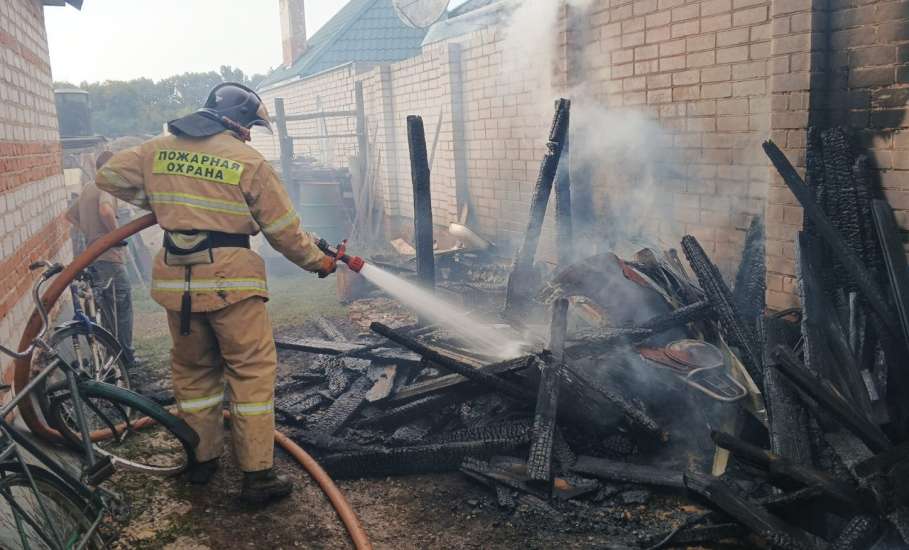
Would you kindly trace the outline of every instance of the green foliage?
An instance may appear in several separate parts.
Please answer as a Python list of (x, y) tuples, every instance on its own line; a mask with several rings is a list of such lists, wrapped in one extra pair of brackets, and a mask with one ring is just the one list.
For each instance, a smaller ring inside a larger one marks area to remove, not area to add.
[(221, 65), (219, 72), (189, 73), (177, 75), (155, 82), (145, 77), (128, 81), (83, 82), (78, 86), (64, 82), (55, 82), (55, 88), (75, 87), (90, 92), (93, 131), (97, 134), (112, 138), (126, 136), (153, 135), (160, 133), (166, 122), (195, 111), (202, 106), (212, 88), (219, 83), (226, 81), (239, 82), (254, 88), (266, 77), (260, 74), (248, 76), (240, 69)]

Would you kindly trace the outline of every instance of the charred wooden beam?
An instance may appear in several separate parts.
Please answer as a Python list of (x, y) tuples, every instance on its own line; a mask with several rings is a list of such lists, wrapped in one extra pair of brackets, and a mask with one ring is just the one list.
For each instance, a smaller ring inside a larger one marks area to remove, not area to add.
[(817, 487), (831, 497), (859, 509), (868, 503), (849, 485), (837, 480), (828, 474), (805, 465), (798, 464), (774, 453), (758, 447), (726, 433), (714, 431), (710, 435), (717, 445), (730, 451), (737, 457), (768, 471), (772, 478), (794, 481), (812, 487)]
[(797, 238), (796, 252), (799, 278), (798, 277), (802, 309), (802, 324), (805, 341), (805, 365), (811, 371), (821, 373), (836, 383), (841, 393), (849, 397), (852, 402), (856, 403), (864, 415), (870, 417), (872, 413), (871, 401), (865, 384), (860, 373), (860, 369), (850, 348), (836, 313), (831, 306), (829, 300), (821, 292), (822, 287), (819, 275), (820, 263), (818, 242), (808, 234), (800, 232)]
[(707, 319), (713, 316), (713, 308), (709, 301), (703, 300), (676, 309), (666, 314), (655, 317), (642, 324), (639, 328), (650, 330), (655, 334), (667, 331), (675, 328), (684, 326), (690, 323)]
[(876, 516), (865, 514), (857, 515), (850, 519), (830, 545), (831, 550), (864, 550), (872, 547), (874, 542), (880, 537), (882, 530), (880, 519)]
[(551, 363), (541, 363), (541, 371), (534, 420), (533, 435), (527, 467), (530, 481), (551, 483), (553, 470), (552, 463), (553, 444), (557, 415), (560, 383), (561, 379), (559, 373), (564, 356), (565, 342), (567, 327), (568, 299), (560, 298), (553, 305), (550, 342), (552, 357)]
[(705, 499), (719, 509), (769, 541), (771, 545), (789, 550), (811, 550), (823, 548), (827, 546), (811, 534), (789, 525), (770, 513), (758, 503), (739, 494), (720, 479), (695, 472), (689, 472), (684, 475), (684, 483), (689, 490)]
[(474, 367), (453, 359), (426, 346), (415, 339), (406, 336), (383, 324), (375, 322), (370, 325), (371, 330), (418, 354), (428, 360), (446, 369), (468, 378), (477, 383), (522, 401), (533, 401), (533, 393), (525, 388), (498, 376), (484, 372)]
[(430, 175), (424, 125), (421, 117), (412, 115), (407, 117), (407, 127), (412, 179), (414, 207), (414, 246), (416, 250), (416, 257), (417, 279), (425, 288), (432, 289), (435, 285), (434, 246)]
[(615, 461), (582, 455), (577, 460), (571, 470), (575, 472), (591, 475), (604, 480), (626, 483), (635, 483), (671, 489), (681, 489), (685, 488), (683, 472), (663, 469), (647, 466)]
[(716, 543), (723, 540), (739, 538), (748, 534), (748, 529), (738, 523), (720, 523), (720, 524), (685, 527), (680, 528), (654, 538), (660, 542), (647, 548), (647, 550), (657, 550), (670, 547), (699, 547), (707, 543)]
[(776, 367), (805, 394), (818, 403), (827, 412), (851, 432), (858, 437), (874, 452), (881, 452), (891, 448), (892, 444), (880, 428), (858, 412), (834, 390), (830, 388), (829, 382), (818, 375), (807, 370), (790, 350), (782, 346), (777, 346), (773, 352), (773, 358), (776, 362)]
[(321, 414), (309, 423), (309, 428), (314, 431), (334, 435), (343, 428), (366, 402), (365, 396), (373, 384), (366, 376), (362, 376), (352, 384), (348, 390), (337, 399)]
[[(391, 403), (398, 403), (429, 395), (451, 390), (470, 383), (470, 379), (458, 374), (452, 374), (409, 385), (398, 390), (390, 400)], [(537, 361), (534, 356), (525, 356), (480, 367), (478, 370), (493, 375), (500, 375), (525, 369)]]
[[(813, 452), (809, 435), (809, 415), (802, 402), (796, 389), (788, 379), (776, 369), (770, 368), (765, 370), (764, 393), (768, 416), (768, 428), (771, 450), (799, 464), (813, 464)], [(791, 345), (797, 333), (793, 325), (780, 318), (766, 316), (763, 321), (763, 333), (765, 341), (765, 365), (772, 364), (771, 351), (778, 345)]]
[(854, 469), (857, 476), (864, 478), (872, 475), (889, 472), (893, 467), (901, 463), (909, 463), (909, 441), (902, 443), (863, 461), (856, 465)]
[(516, 446), (513, 440), (491, 440), (485, 440), (384, 449), (361, 452), (351, 452), (326, 455), (320, 462), (335, 478), (381, 477), (391, 475), (406, 475), (457, 470), (466, 457), (486, 457), (511, 450)]
[(389, 409), (381, 414), (362, 421), (358, 425), (363, 427), (392, 428), (409, 422), (439, 410), (444, 407), (472, 399), (489, 391), (475, 386), (426, 397)]
[(742, 362), (752, 379), (759, 387), (763, 387), (763, 372), (756, 335), (737, 310), (733, 297), (718, 268), (712, 263), (700, 244), (693, 236), (687, 235), (682, 240), (683, 250), (717, 316), (721, 330), (730, 338), (731, 342), (742, 350)]
[(646, 328), (617, 328), (599, 332), (595, 335), (578, 343), (573, 343), (565, 348), (565, 355), (570, 358), (577, 358), (602, 354), (610, 348), (621, 345), (630, 345), (645, 340), (654, 334), (653, 330)]
[(553, 454), (558, 464), (559, 472), (563, 473), (570, 470), (574, 466), (577, 461), (577, 456), (566, 439), (562, 430), (557, 426), (555, 430), (555, 434), (553, 450)]
[(349, 341), (333, 323), (324, 317), (318, 316), (315, 321), (317, 326), (324, 335), (330, 340), (344, 342)]
[(763, 315), (766, 307), (766, 273), (765, 234), (763, 221), (761, 217), (754, 217), (746, 234), (744, 249), (733, 289), (733, 302), (744, 321), (752, 331), (757, 331), (759, 322)]
[(295, 427), (288, 430), (289, 436), (295, 441), (307, 448), (314, 448), (333, 453), (348, 452), (366, 452), (375, 450), (375, 448), (354, 443), (347, 439), (329, 435), (323, 432), (318, 432), (302, 428)]
[(763, 143), (763, 148), (789, 189), (793, 193), (803, 209), (806, 218), (810, 219), (816, 232), (827, 243), (831, 252), (852, 278), (884, 325), (894, 338), (902, 337), (902, 329), (884, 294), (876, 284), (875, 280), (820, 209), (810, 188), (808, 188), (784, 154), (772, 141)]
[(342, 356), (356, 358), (368, 359), (378, 364), (395, 364), (418, 365), (420, 361), (420, 357), (404, 350), (390, 349), (387, 344), (377, 347), (371, 344), (344, 342), (307, 338), (302, 339), (286, 338), (275, 338), (276, 348), (332, 356)]
[(554, 186), (556, 203), (556, 236), (558, 244), (558, 261), (561, 266), (569, 266), (575, 259), (574, 249), (575, 243), (573, 233), (570, 160), (570, 108), (565, 111), (565, 132)]
[(505, 312), (510, 317), (520, 317), (528, 308), (536, 285), (533, 265), (549, 200), (560, 159), (565, 138), (567, 134), (570, 103), (567, 99), (560, 99), (556, 105), (556, 110), (547, 145), (547, 151), (541, 166), (531, 203), (529, 219), (523, 242), (516, 255), (507, 286)]
[(566, 364), (562, 370), (563, 382), (563, 389), (572, 391), (580, 395), (581, 399), (592, 399), (601, 401), (621, 412), (628, 429), (636, 435), (646, 437), (648, 443), (661, 443), (665, 441), (666, 434), (659, 423), (643, 409), (621, 395), (603, 387), (603, 385), (591, 379), (570, 364)]
[(889, 204), (883, 200), (872, 200), (872, 208), (874, 221), (896, 304), (904, 339), (905, 345), (909, 347), (909, 268), (903, 248), (901, 234), (894, 218), (893, 212)]
[(532, 435), (533, 425), (529, 420), (519, 420), (462, 429), (441, 434), (432, 438), (431, 443), (447, 443), (493, 439), (498, 440), (512, 440), (517, 444), (529, 443)]

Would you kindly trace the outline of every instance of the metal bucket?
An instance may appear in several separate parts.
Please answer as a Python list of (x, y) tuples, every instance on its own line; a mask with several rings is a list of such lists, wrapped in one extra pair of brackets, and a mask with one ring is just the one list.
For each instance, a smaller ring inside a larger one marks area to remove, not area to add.
[(337, 243), (346, 238), (345, 222), (341, 206), (341, 192), (338, 182), (328, 182), (308, 181), (299, 184), (299, 205), (298, 209), (304, 230), (314, 233), (332, 243)]

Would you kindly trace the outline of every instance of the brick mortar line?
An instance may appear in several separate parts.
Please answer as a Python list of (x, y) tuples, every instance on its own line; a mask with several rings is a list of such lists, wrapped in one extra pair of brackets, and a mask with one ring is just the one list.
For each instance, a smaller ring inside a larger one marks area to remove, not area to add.
[(71, 235), (63, 214), (60, 214), (19, 246), (16, 254), (0, 263), (0, 272), (5, 280), (12, 278), (18, 282), (13, 287), (8, 287), (0, 300), (0, 318), (5, 317), (27, 294), (38, 274), (28, 271), (28, 266), (36, 260), (54, 258)]
[(47, 74), (51, 75), (51, 68), (49, 63), (45, 60), (43, 56), (37, 54), (7, 31), (0, 29), (0, 45), (7, 47), (20, 56), (23, 60), (32, 65), (37, 67)]

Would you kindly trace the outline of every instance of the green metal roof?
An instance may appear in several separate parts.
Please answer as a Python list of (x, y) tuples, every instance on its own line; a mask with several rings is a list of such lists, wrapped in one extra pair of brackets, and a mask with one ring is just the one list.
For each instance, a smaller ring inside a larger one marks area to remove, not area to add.
[(259, 89), (267, 88), (291, 79), (307, 77), (350, 62), (369, 63), (388, 63), (402, 60), (419, 54), (426, 30), (409, 28), (396, 15), (391, 0), (350, 0), (336, 15), (308, 40), (308, 50), (290, 67), (280, 67), (271, 72), (260, 85)]

